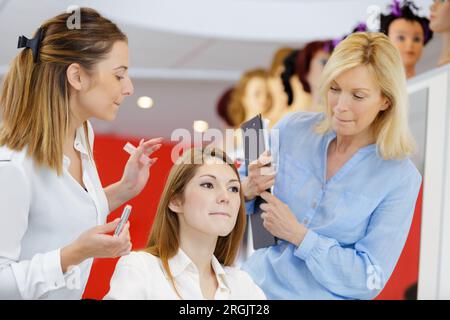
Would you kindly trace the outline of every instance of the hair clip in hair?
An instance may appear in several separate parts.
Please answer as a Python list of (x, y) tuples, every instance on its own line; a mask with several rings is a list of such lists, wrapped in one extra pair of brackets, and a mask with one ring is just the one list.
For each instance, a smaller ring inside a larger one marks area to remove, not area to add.
[(33, 58), (34, 63), (37, 63), (39, 60), (39, 51), (44, 32), (44, 30), (41, 26), (37, 31), (35, 37), (31, 39), (29, 39), (23, 35), (19, 37), (18, 41), (18, 45), (17, 48), (29, 48), (32, 50)]
[(391, 8), (391, 14), (398, 17), (401, 16), (401, 10), (400, 1), (398, 0), (394, 0), (392, 5)]
[(360, 22), (356, 28), (356, 31), (359, 32), (365, 32), (367, 31), (367, 27), (366, 23), (361, 22), (361, 24)]

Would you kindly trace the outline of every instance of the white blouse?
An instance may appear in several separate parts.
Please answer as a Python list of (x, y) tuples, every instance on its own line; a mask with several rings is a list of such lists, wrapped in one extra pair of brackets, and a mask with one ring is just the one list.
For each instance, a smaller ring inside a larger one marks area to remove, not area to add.
[[(109, 211), (107, 199), (99, 178), (95, 164), (89, 154), (83, 125), (76, 132), (74, 147), (81, 153), (82, 167), (82, 178), (87, 191), (67, 172), (71, 161), (64, 155), (62, 176), (58, 176), (54, 170), (42, 167), (36, 167), (33, 159), (26, 155), (26, 148), (18, 153), (4, 146), (0, 148), (0, 299), (81, 299), (89, 274), (93, 259), (88, 259), (63, 275), (60, 259), (60, 249), (74, 241), (83, 232), (97, 225), (104, 224)], [(88, 135), (91, 149), (95, 138), (91, 126), (88, 122)]]
[[(167, 300), (180, 299), (176, 293), (163, 267), (160, 259), (146, 252), (134, 252), (120, 258), (110, 283), (110, 290), (104, 299), (114, 299), (125, 300), (130, 299), (141, 300), (157, 300), (163, 299)], [(218, 286), (214, 299), (219, 300), (262, 300), (266, 298), (262, 290), (257, 286), (246, 272), (233, 267), (223, 267), (213, 255), (212, 266), (217, 278)], [(204, 299), (201, 289), (198, 270), (195, 265), (180, 248), (178, 252), (173, 258), (169, 259), (169, 265), (179, 293), (183, 299), (196, 300)]]

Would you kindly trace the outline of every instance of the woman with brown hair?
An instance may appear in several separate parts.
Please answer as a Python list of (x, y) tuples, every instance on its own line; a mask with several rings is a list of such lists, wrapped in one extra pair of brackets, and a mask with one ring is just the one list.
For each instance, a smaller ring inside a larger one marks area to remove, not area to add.
[(158, 149), (160, 140), (156, 139), (141, 143), (127, 163), (121, 180), (105, 188), (101, 184), (93, 157), (94, 134), (88, 119), (95, 118), (109, 121), (113, 120), (123, 99), (133, 93), (133, 86), (128, 75), (128, 49), (127, 38), (116, 25), (92, 9), (81, 8), (81, 28), (68, 30), (67, 24), (70, 13), (61, 14), (43, 23), (31, 40), (21, 35), (18, 47), (24, 49), (15, 57), (5, 78), (0, 100), (3, 121), (0, 131), (0, 299), (80, 299), (90, 273), (93, 258), (116, 257), (128, 254), (131, 249), (129, 226), (125, 226), (118, 236), (107, 235), (115, 230), (119, 219), (105, 225), (107, 215), (125, 202), (139, 194), (148, 181), (150, 167), (154, 162), (153, 158), (144, 164), (139, 160)]
[(238, 173), (232, 161), (219, 149), (194, 148), (185, 152), (177, 161), (171, 170), (163, 192), (152, 228), (147, 249), (140, 252), (133, 252), (129, 255), (120, 259), (110, 283), (110, 290), (105, 299), (264, 299), (265, 295), (259, 287), (255, 285), (247, 273), (232, 267), (244, 232), (246, 220), (243, 195)]

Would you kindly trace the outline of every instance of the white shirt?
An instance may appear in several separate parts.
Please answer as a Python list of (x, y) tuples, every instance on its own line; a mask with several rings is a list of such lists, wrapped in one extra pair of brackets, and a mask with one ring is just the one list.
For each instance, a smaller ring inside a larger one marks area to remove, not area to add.
[[(60, 249), (74, 241), (83, 232), (97, 225), (105, 223), (109, 211), (107, 199), (101, 184), (94, 161), (89, 156), (83, 125), (76, 132), (74, 147), (81, 153), (82, 167), (82, 178), (87, 191), (67, 172), (71, 161), (65, 155), (63, 161), (63, 174), (57, 177), (56, 171), (42, 167), (36, 167), (33, 159), (26, 155), (26, 148), (18, 153), (4, 146), (0, 148), (0, 299), (80, 299), (86, 285), (93, 259), (86, 260), (76, 268), (63, 274), (60, 259)], [(91, 148), (93, 147), (94, 135), (91, 126), (88, 122), (88, 135)]]
[[(112, 299), (125, 300), (129, 299), (144, 300), (154, 300), (163, 299), (167, 300), (180, 299), (176, 293), (163, 267), (160, 259), (146, 252), (132, 252), (128, 256), (124, 256), (119, 259), (114, 273), (110, 283), (110, 290), (104, 299)], [(229, 299), (238, 300), (261, 300), (266, 298), (262, 290), (257, 286), (246, 272), (233, 267), (222, 267), (218, 260), (213, 256), (211, 263), (217, 278), (218, 286), (214, 299), (219, 300), (225, 300)], [(204, 299), (201, 289), (198, 270), (195, 265), (183, 251), (179, 249), (178, 253), (169, 260), (170, 269), (175, 281), (178, 291), (183, 299), (194, 300), (199, 300)]]

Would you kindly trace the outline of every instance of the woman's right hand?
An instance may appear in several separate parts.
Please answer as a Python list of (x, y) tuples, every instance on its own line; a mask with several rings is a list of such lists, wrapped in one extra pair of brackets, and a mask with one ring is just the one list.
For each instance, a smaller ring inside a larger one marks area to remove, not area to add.
[(245, 201), (249, 201), (254, 199), (254, 198), (274, 185), (276, 172), (269, 166), (272, 161), (272, 158), (266, 150), (256, 161), (251, 162), (248, 167), (248, 176), (242, 183), (242, 185)]
[(66, 272), (69, 266), (77, 265), (89, 258), (113, 258), (129, 254), (131, 250), (132, 246), (130, 239), (129, 226), (129, 222), (127, 222), (118, 236), (111, 235), (119, 223), (120, 219), (118, 218), (111, 222), (103, 225), (94, 227), (84, 232), (71, 244), (61, 249), (61, 264), (63, 272)]

